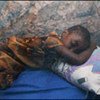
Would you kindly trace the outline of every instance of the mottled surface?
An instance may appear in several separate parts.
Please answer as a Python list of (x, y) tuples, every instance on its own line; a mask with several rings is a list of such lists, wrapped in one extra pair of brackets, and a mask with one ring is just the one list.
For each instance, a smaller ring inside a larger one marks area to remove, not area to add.
[(64, 30), (62, 29), (68, 28), (74, 25), (79, 24), (80, 24), (88, 28), (91, 33), (92, 39), (95, 39), (99, 46), (100, 44), (100, 6), (100, 2), (98, 1), (0, 1), (0, 40), (5, 40), (5, 38), (14, 34), (15, 35), (25, 35), (23, 34), (31, 35), (35, 35), (46, 34), (51, 31), (56, 31), (59, 33), (60, 33)]

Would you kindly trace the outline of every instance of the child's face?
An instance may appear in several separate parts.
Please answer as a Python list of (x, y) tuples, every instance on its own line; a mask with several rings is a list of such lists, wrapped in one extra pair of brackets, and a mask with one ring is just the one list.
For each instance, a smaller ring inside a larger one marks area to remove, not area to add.
[(70, 33), (66, 34), (66, 32), (63, 32), (61, 37), (63, 42), (66, 47), (67, 48), (73, 52), (77, 52), (76, 53), (80, 51), (78, 50), (82, 50), (84, 47), (83, 43), (84, 45), (83, 41), (84, 42), (81, 36), (77, 35), (73, 33), (69, 34)]

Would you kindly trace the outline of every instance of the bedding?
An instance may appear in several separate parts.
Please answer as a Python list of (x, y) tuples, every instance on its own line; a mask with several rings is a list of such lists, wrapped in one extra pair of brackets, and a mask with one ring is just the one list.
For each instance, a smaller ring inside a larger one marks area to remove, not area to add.
[(46, 70), (34, 70), (27, 68), (26, 70), (21, 73), (17, 79), (17, 80), (14, 81), (13, 85), (9, 88), (5, 90), (0, 90), (0, 99), (85, 99), (86, 97), (86, 92), (85, 92), (70, 84), (60, 77), (49, 70), (45, 69)]
[(60, 75), (65, 78), (65, 79), (78, 87), (79, 87), (87, 91), (89, 91), (93, 92), (98, 95), (100, 95), (100, 48), (98, 47), (99, 48), (95, 49), (93, 53), (89, 59), (86, 63), (80, 66), (72, 66), (68, 64), (63, 62), (63, 58), (58, 59), (51, 67), (52, 70)]
[[(89, 71), (92, 72), (92, 75), (94, 75), (95, 73), (96, 77), (94, 78), (90, 77), (90, 80), (92, 79), (95, 79), (91, 81), (97, 84), (99, 80), (95, 81), (99, 74), (98, 67), (94, 68), (92, 67), (97, 66), (99, 66), (100, 59), (99, 58), (100, 52), (100, 48), (99, 48), (95, 50), (91, 57), (84, 65), (76, 67), (77, 66), (73, 66), (71, 67), (70, 65), (62, 63), (60, 58), (59, 62), (54, 63), (54, 65), (56, 65), (58, 64), (59, 66), (52, 67), (52, 70), (57, 73), (58, 73), (63, 76), (66, 80), (70, 81), (68, 82), (66, 81), (65, 80), (49, 70), (45, 69), (39, 70), (33, 70), (30, 68), (26, 68), (26, 70), (21, 73), (17, 79), (17, 81), (16, 79), (11, 87), (5, 90), (0, 90), (0, 99), (85, 99), (88, 97), (90, 100), (91, 96), (89, 98), (87, 94), (88, 93), (84, 91), (80, 89), (79, 89), (71, 84), (69, 82), (74, 83), (72, 82), (75, 82), (75, 86), (76, 85), (80, 87), (86, 88), (86, 90), (89, 90), (87, 84), (87, 83), (91, 84), (88, 81), (85, 85), (83, 84), (85, 79), (81, 75), (81, 74), (84, 75), (80, 72), (77, 73), (78, 67), (79, 69), (84, 67), (85, 68), (89, 68)], [(93, 91), (97, 94), (95, 87), (94, 85), (92, 91)], [(88, 72), (88, 70), (85, 69), (86, 72)], [(94, 94), (91, 95), (94, 96), (96, 95)], [(89, 63), (93, 62), (92, 63), (92, 64)], [(89, 76), (90, 75), (86, 74), (87, 75)], [(91, 85), (90, 85), (91, 87), (93, 86)], [(90, 94), (92, 93), (90, 92), (89, 92)], [(96, 91), (93, 90), (95, 89)], [(81, 71), (83, 71), (82, 69)], [(74, 76), (75, 74), (75, 78)], [(100, 86), (99, 84), (98, 86)], [(88, 64), (88, 67), (87, 66)], [(90, 70), (91, 68), (91, 71)]]
[[(53, 36), (52, 34), (57, 34), (53, 32), (49, 33), (52, 35), (48, 36), (38, 36), (28, 37), (22, 36), (24, 37), (14, 36), (8, 37), (5, 42), (0, 42), (0, 88), (4, 89), (10, 87), (15, 79), (16, 79), (19, 74), (24, 70), (24, 66), (28, 65), (26, 66), (33, 68), (42, 68), (40, 67), (44, 66), (46, 60), (47, 61), (46, 57), (48, 52), (48, 51), (52, 51), (49, 49), (59, 45), (63, 45), (61, 41), (57, 39), (59, 38), (56, 37), (55, 39), (55, 35)], [(45, 66), (47, 67), (46, 64)]]

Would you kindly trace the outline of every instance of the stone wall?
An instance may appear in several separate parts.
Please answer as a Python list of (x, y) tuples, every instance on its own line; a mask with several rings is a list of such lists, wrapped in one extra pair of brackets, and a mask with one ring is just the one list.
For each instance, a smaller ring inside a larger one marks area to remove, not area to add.
[(13, 35), (25, 35), (23, 34), (32, 35), (37, 35), (46, 34), (51, 31), (55, 31), (59, 33), (59, 34), (66, 28), (68, 28), (74, 25), (80, 24), (87, 28), (91, 33), (92, 39), (96, 40), (97, 44), (100, 45), (100, 2), (98, 1), (0, 1), (0, 40), (2, 41), (9, 36)]

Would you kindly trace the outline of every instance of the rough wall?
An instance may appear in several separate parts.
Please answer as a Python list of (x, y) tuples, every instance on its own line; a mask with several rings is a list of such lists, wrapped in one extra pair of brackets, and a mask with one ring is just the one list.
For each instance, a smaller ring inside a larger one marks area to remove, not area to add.
[(14, 34), (17, 35), (25, 35), (23, 34), (33, 35), (46, 34), (51, 31), (56, 31), (60, 34), (63, 30), (63, 29), (68, 28), (74, 25), (79, 24), (80, 24), (88, 28), (88, 29), (91, 33), (92, 39), (95, 39), (99, 46), (100, 44), (100, 2), (98, 1), (0, 1), (0, 41), (5, 40), (5, 38)]

